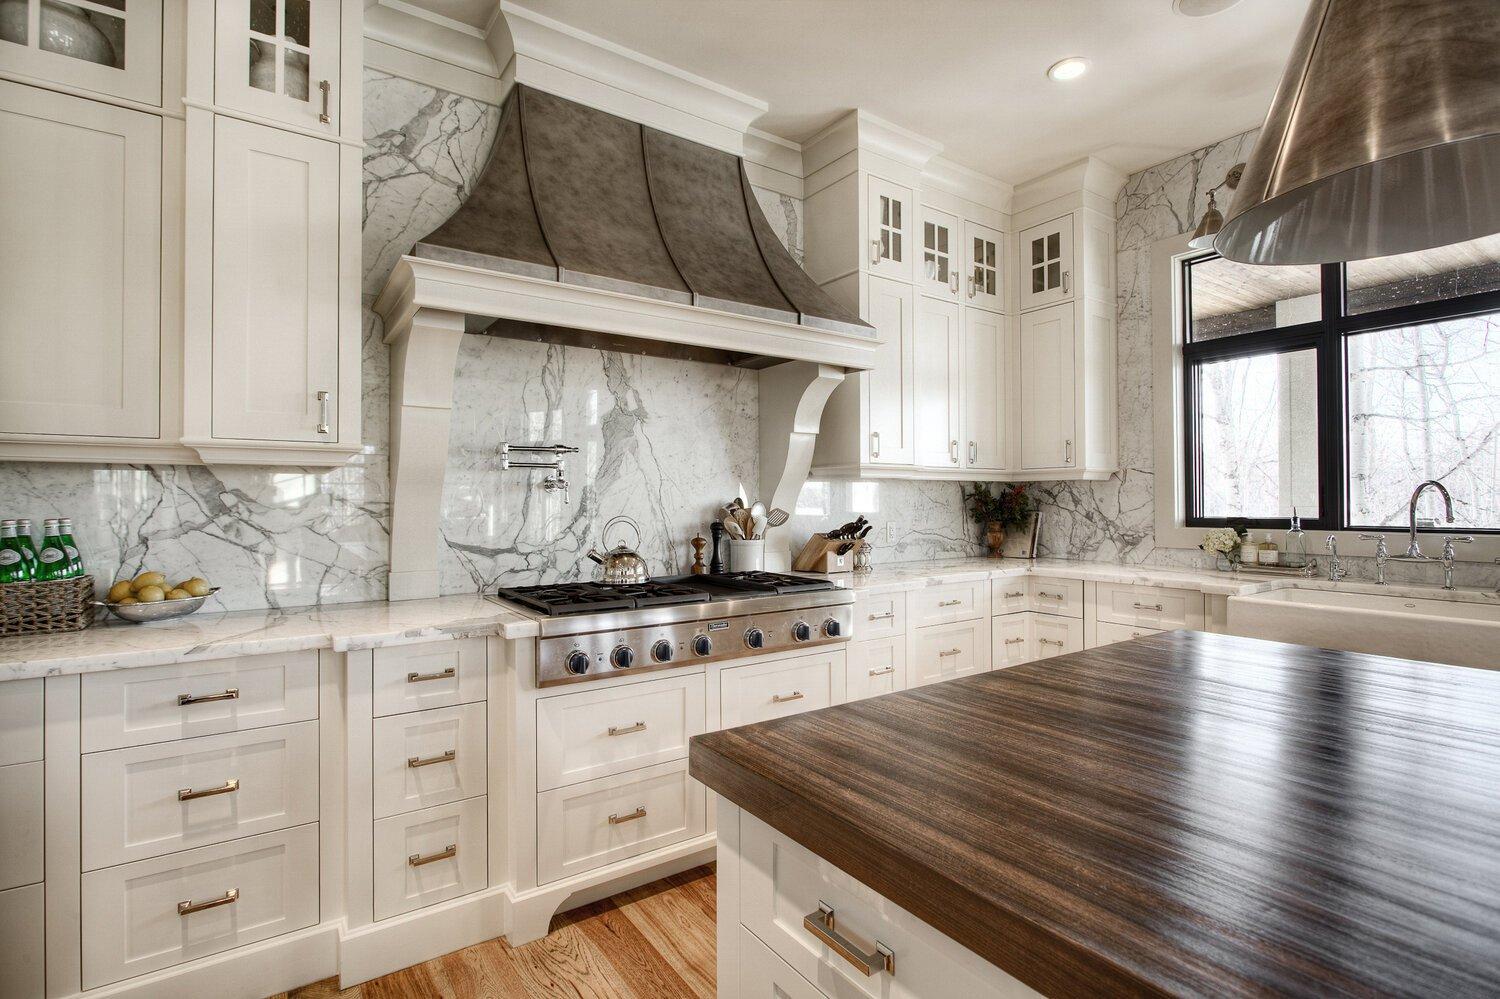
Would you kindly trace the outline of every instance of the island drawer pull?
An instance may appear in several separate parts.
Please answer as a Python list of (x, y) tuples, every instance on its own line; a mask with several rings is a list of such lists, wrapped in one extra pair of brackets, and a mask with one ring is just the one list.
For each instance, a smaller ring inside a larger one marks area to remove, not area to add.
[(456, 667), (449, 667), (441, 671), (432, 673), (424, 674), (413, 672), (409, 672), (406, 678), (406, 682), (411, 683), (416, 683), (444, 679), (450, 679), (456, 677)]
[(435, 862), (456, 857), (457, 851), (456, 844), (449, 844), (441, 851), (425, 856), (417, 854), (409, 855), (407, 863), (412, 867), (418, 867)]
[(613, 825), (617, 825), (647, 817), (647, 810), (645, 806), (639, 806), (632, 812), (624, 815), (612, 814), (608, 815), (608, 824)]
[(887, 666), (882, 668), (868, 670), (868, 676), (873, 677), (882, 676), (892, 674), (894, 671), (894, 666)]
[(799, 700), (804, 698), (804, 693), (800, 691), (794, 691), (790, 694), (786, 695), (777, 694), (773, 695), (771, 699), (773, 703), (781, 703)]
[(1025, 596), (1025, 591), (1005, 591), (1003, 596), (1007, 599), (1021, 598)]
[(937, 605), (939, 607), (959, 606), (963, 603), (962, 599), (953, 599), (951, 600), (939, 601)]
[(239, 896), (239, 891), (236, 887), (226, 890), (223, 896), (202, 902), (195, 903), (190, 900), (180, 901), (177, 906), (178, 914), (182, 916), (236, 902)]
[(201, 703), (240, 699), (240, 692), (238, 688), (228, 688), (221, 692), (212, 694), (199, 695), (179, 694), (177, 700), (178, 706), (183, 706)]
[(450, 749), (440, 754), (426, 758), (412, 757), (407, 758), (407, 767), (414, 769), (442, 763), (453, 762), (456, 758), (456, 749)]
[(611, 737), (619, 736), (647, 730), (647, 724), (643, 721), (639, 721), (627, 726), (610, 726), (607, 730), (607, 735)]
[(1043, 598), (1057, 600), (1065, 600), (1065, 595), (1057, 593), (1053, 593), (1045, 591), (1039, 591), (1036, 596)]
[(868, 616), (869, 621), (888, 620), (894, 619), (895, 618), (894, 610), (880, 614), (872, 614)]
[(1133, 604), (1133, 608), (1137, 610), (1148, 610), (1158, 612), (1158, 613), (1163, 612), (1164, 608), (1161, 603), (1151, 605), (1147, 605), (1137, 602)]
[(835, 909), (820, 900), (816, 911), (804, 916), (803, 927), (867, 977), (883, 971), (895, 975), (893, 950), (877, 940), (874, 952), (865, 952), (859, 946), (836, 930)]
[(230, 778), (222, 785), (201, 790), (186, 788), (178, 790), (176, 798), (180, 801), (187, 801), (207, 797), (236, 792), (240, 786), (238, 778)]
[(960, 655), (962, 651), (960, 647), (938, 652), (940, 657), (948, 657)]

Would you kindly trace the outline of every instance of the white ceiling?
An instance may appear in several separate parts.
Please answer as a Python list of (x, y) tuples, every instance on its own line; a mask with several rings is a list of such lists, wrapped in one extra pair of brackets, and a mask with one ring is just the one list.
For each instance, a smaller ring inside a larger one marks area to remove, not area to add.
[[(1171, 0), (519, 0), (522, 6), (770, 103), (770, 111), (756, 126), (799, 143), (851, 108), (859, 107), (944, 144), (948, 159), (1016, 184), (1092, 153), (1130, 173), (1261, 123), (1308, 0), (1244, 0), (1212, 17), (1190, 18), (1173, 13)], [(414, 4), (482, 29), (488, 21), (495, 0), (410, 0)], [(1075, 54), (1091, 60), (1090, 73), (1070, 83), (1051, 82), (1044, 72), (1054, 61)]]

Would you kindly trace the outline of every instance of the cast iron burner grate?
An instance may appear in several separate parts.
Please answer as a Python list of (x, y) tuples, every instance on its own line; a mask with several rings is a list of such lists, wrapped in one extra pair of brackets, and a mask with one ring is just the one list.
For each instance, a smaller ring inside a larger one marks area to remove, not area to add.
[(757, 570), (719, 574), (706, 577), (713, 584), (729, 589), (782, 594), (787, 594), (832, 589), (836, 587), (833, 581)]
[(589, 582), (581, 582), (507, 588), (503, 586), (497, 590), (497, 596), (517, 603), (550, 616), (709, 601), (710, 594), (691, 586), (665, 582), (617, 585)]

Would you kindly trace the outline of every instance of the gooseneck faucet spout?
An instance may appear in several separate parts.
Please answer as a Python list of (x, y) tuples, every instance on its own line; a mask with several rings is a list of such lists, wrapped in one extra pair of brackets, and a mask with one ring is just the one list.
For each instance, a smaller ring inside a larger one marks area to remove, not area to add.
[(1446, 522), (1451, 524), (1454, 519), (1451, 495), (1443, 484), (1436, 480), (1425, 480), (1414, 489), (1409, 502), (1409, 547), (1403, 557), (1408, 560), (1432, 561), (1422, 553), (1417, 536), (1417, 505), (1422, 494), (1430, 487), (1438, 491), (1444, 501)]

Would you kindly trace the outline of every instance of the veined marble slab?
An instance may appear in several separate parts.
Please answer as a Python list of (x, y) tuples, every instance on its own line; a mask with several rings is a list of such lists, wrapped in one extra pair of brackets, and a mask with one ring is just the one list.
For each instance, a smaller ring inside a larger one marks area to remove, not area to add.
[(80, 632), (36, 637), (0, 639), (0, 681), (322, 648), (341, 652), (459, 638), (497, 635), (509, 639), (532, 637), (538, 632), (535, 621), (475, 594), (414, 601), (342, 604), (289, 610), (274, 609), (196, 614), (168, 622), (140, 625), (121, 623), (95, 626)]

